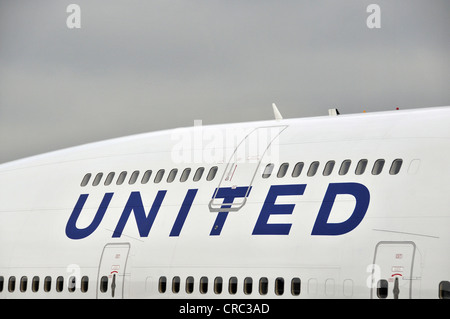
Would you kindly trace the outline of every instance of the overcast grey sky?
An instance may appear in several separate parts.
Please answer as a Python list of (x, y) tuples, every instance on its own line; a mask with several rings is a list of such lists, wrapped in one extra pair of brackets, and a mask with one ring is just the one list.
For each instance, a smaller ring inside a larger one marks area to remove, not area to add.
[[(328, 108), (337, 107), (343, 113), (350, 113), (450, 105), (450, 0), (324, 0), (320, 1), (212, 0), (191, 0), (179, 1), (163, 0), (53, 1), (0, 0), (0, 163), (35, 154), (113, 137), (191, 125), (197, 118), (208, 124), (273, 119), (271, 103), (276, 102), (284, 118), (326, 115)], [(381, 29), (368, 29), (366, 7), (373, 2), (381, 7)], [(66, 8), (72, 2), (81, 7), (81, 29), (68, 29)]]

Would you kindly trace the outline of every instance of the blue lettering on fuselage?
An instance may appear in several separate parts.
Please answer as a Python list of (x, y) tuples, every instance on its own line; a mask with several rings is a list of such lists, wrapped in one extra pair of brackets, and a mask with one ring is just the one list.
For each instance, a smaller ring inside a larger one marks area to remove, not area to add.
[[(333, 236), (346, 234), (356, 228), (362, 221), (369, 207), (370, 197), (369, 190), (364, 185), (357, 183), (330, 183), (324, 197), (312, 230), (311, 235)], [(269, 190), (253, 229), (252, 235), (289, 235), (292, 224), (288, 223), (268, 223), (272, 215), (292, 215), (296, 204), (275, 204), (277, 198), (283, 196), (302, 196), (307, 186), (306, 184), (292, 184), (290, 185), (272, 185)], [(159, 190), (148, 213), (146, 215), (140, 192), (135, 191), (130, 194), (112, 236), (114, 238), (120, 238), (132, 212), (133, 213), (140, 237), (148, 237), (165, 197), (167, 190)], [(66, 226), (66, 236), (72, 239), (83, 239), (92, 234), (98, 227), (105, 215), (114, 193), (106, 193), (103, 198), (97, 211), (90, 225), (81, 229), (75, 226), (89, 194), (81, 194), (70, 216)], [(332, 209), (338, 195), (350, 195), (354, 197), (356, 202), (355, 208), (348, 219), (339, 223), (328, 222)], [(186, 194), (170, 233), (169, 237), (179, 237), (198, 191), (198, 189), (189, 189)], [(251, 188), (245, 187), (221, 188), (215, 190), (213, 197), (218, 198), (223, 198), (222, 208), (229, 208), (235, 199), (249, 196)], [(218, 213), (209, 236), (220, 236), (229, 212), (223, 210)]]

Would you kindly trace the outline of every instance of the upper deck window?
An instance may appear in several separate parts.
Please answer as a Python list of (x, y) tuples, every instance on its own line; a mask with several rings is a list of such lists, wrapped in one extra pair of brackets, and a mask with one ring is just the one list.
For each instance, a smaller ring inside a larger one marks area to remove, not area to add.
[(365, 171), (368, 163), (368, 160), (366, 159), (361, 159), (358, 163), (355, 172), (356, 175), (360, 175), (364, 174)]
[(378, 159), (374, 164), (372, 171), (372, 175), (377, 175), (381, 174), (382, 171), (385, 163), (385, 160), (383, 159)]
[(397, 175), (400, 171), (403, 161), (402, 159), (397, 159), (395, 160), (394, 160), (391, 166), (389, 173), (391, 175)]

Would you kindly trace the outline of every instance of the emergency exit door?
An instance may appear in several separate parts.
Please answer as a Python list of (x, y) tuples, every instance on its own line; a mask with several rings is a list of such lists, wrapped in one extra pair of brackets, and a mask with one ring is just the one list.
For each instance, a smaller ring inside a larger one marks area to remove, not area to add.
[(416, 249), (415, 243), (411, 241), (383, 241), (376, 245), (374, 257), (374, 271), (377, 272), (376, 277), (377, 282), (372, 286), (371, 295), (372, 298), (393, 299), (408, 299), (412, 297), (413, 286), (416, 278), (414, 274), (414, 264)]
[(107, 244), (104, 248), (100, 260), (97, 284), (97, 298), (102, 299), (123, 299), (124, 288), (126, 281), (126, 268), (130, 245), (129, 243), (119, 243), (117, 244)]
[[(248, 196), (254, 179), (258, 171), (261, 161), (274, 140), (288, 127), (284, 125), (282, 126), (276, 126), (258, 127), (254, 129), (240, 141), (228, 161), (227, 165), (214, 194), (209, 204), (209, 208), (211, 212), (224, 212), (237, 211), (245, 205)], [(234, 188), (239, 187), (248, 187), (246, 194), (242, 197), (235, 199), (233, 203), (223, 206), (223, 198), (216, 198), (219, 189), (229, 187)]]

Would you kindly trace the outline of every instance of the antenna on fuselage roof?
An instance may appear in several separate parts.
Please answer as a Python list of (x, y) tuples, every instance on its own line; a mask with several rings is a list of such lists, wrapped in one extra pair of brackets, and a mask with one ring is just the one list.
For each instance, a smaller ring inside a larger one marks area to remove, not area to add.
[(272, 103), (273, 112), (274, 114), (275, 120), (279, 121), (283, 119), (283, 118), (277, 107), (275, 103)]

